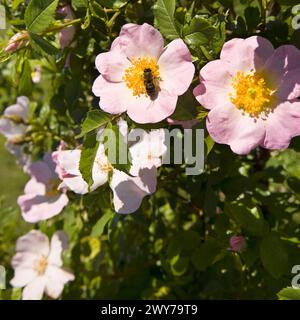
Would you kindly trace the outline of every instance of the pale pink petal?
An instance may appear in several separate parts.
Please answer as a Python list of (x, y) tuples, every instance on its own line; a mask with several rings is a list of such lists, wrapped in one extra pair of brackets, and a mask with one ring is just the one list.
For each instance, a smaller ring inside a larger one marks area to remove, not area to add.
[(182, 39), (178, 39), (173, 41), (166, 47), (164, 51), (160, 57), (158, 62), (161, 80), (160, 87), (168, 91), (169, 93), (177, 95), (181, 95), (186, 92), (192, 82), (195, 71), (195, 68), (192, 62), (192, 56)]
[(173, 114), (176, 108), (177, 101), (178, 99), (177, 95), (173, 95), (162, 89), (158, 94), (157, 98), (152, 100), (148, 97), (144, 96), (136, 97), (132, 97), (126, 101), (127, 105), (127, 113), (130, 118), (134, 121), (141, 124), (148, 123), (156, 123), (161, 121)]
[(243, 115), (242, 112), (233, 106), (229, 105), (212, 109), (209, 113), (207, 119), (207, 129), (213, 140), (219, 143), (230, 145), (232, 151), (238, 154), (247, 154), (254, 148), (260, 145), (263, 141), (265, 134), (264, 121), (260, 119), (256, 119), (252, 118), (247, 115)]
[(95, 61), (97, 69), (105, 80), (113, 82), (121, 82), (124, 75), (125, 71), (131, 64), (130, 62), (124, 54), (115, 50), (116, 51), (113, 51), (102, 53), (97, 56)]
[(35, 252), (31, 252), (25, 251), (23, 252), (18, 252), (14, 255), (12, 259), (11, 264), (14, 269), (19, 268), (33, 268), (38, 260), (40, 256), (40, 254)]
[(81, 155), (81, 150), (76, 149), (74, 150), (65, 150), (58, 153), (57, 159), (58, 163), (62, 168), (66, 175), (67, 174), (68, 174), (76, 176), (80, 175), (79, 166), (80, 159)]
[(50, 245), (50, 252), (48, 258), (48, 263), (56, 266), (61, 267), (63, 263), (61, 258), (62, 252), (66, 249), (68, 245), (68, 241), (67, 236), (63, 231), (56, 231), (52, 237)]
[(65, 284), (69, 282), (74, 280), (74, 275), (71, 273), (65, 270), (52, 265), (49, 265), (47, 269), (45, 274), (46, 288), (46, 294), (50, 297), (54, 299), (57, 299), (61, 294), (63, 290)]
[(222, 60), (216, 60), (210, 62), (203, 67), (200, 72), (200, 84), (195, 88), (193, 92), (196, 98), (201, 105), (208, 109), (211, 109), (215, 107), (221, 106), (230, 99), (229, 94), (232, 89), (232, 76), (229, 71), (230, 67), (227, 62), (223, 62)]
[(63, 180), (64, 184), (65, 185), (60, 185), (59, 189), (63, 189), (63, 186), (67, 187), (70, 190), (77, 194), (83, 194), (81, 195), (88, 193), (88, 185), (83, 179), (81, 175), (79, 176), (73, 176), (69, 175), (71, 176), (65, 176)]
[(287, 72), (295, 70), (300, 68), (300, 50), (295, 47), (296, 46), (290, 45), (282, 45), (274, 51), (273, 55), (270, 55), (264, 66), (266, 73), (271, 73), (275, 78), (279, 79), (284, 76)]
[(292, 100), (297, 98), (300, 97), (300, 67), (296, 69), (289, 71), (281, 78), (277, 94), (281, 100)]
[[(139, 175), (138, 172), (140, 168), (148, 168), (154, 166), (157, 168), (162, 165), (162, 158), (167, 151), (167, 146), (165, 140), (165, 133), (164, 129), (159, 129), (155, 130), (152, 130), (148, 133), (144, 132), (139, 141), (131, 146), (129, 149), (131, 160), (132, 165), (130, 173), (136, 176)], [(132, 134), (136, 134), (134, 129), (129, 136), (129, 140)]]
[(104, 167), (108, 164), (108, 160), (106, 155), (105, 154), (105, 149), (103, 144), (99, 144), (99, 146), (96, 154), (95, 161), (93, 165), (92, 172), (93, 184), (91, 188), (92, 191), (96, 189), (104, 184), (108, 181), (108, 172)]
[(13, 279), (10, 282), (10, 283), (13, 287), (20, 288), (24, 287), (25, 286), (31, 282), (38, 276), (36, 272), (33, 268), (33, 265), (32, 268), (28, 268), (20, 267), (16, 268), (15, 271)]
[(22, 141), (26, 132), (27, 127), (23, 124), (14, 122), (9, 119), (5, 118), (0, 118), (0, 133), (6, 137), (10, 142), (15, 143)]
[(29, 101), (27, 97), (23, 96), (17, 98), (17, 104), (10, 106), (9, 107), (5, 109), (4, 114), (10, 116), (17, 116), (21, 118), (22, 120), (26, 121), (28, 120), (29, 108)]
[(137, 177), (131, 177), (125, 173), (118, 170), (114, 170), (112, 178), (110, 182), (110, 186), (113, 192), (113, 198), (114, 208), (117, 213), (126, 214), (134, 212), (139, 208), (141, 204), (143, 199), (147, 194), (147, 193), (140, 188), (136, 182), (140, 179)]
[[(150, 57), (158, 59), (161, 54), (163, 50), (164, 45), (164, 41), (162, 36), (159, 31), (152, 26), (146, 23), (142, 24), (144, 25), (128, 24), (123, 26), (120, 32), (119, 39), (117, 44), (120, 49), (121, 47), (126, 56), (130, 59), (144, 57), (142, 56)], [(116, 44), (113, 46), (116, 47)]]
[(38, 195), (45, 195), (46, 189), (46, 188), (45, 184), (38, 182), (35, 178), (31, 178), (27, 183), (25, 186), (24, 191), (25, 194)]
[(103, 110), (107, 112), (112, 114), (116, 114), (121, 113), (126, 111), (127, 101), (129, 97), (132, 97), (132, 92), (129, 90), (124, 82), (116, 83), (107, 81), (100, 75), (95, 81), (92, 88), (93, 93), (100, 98), (99, 106)]
[(270, 149), (286, 149), (289, 145), (292, 138), (300, 135), (300, 100), (295, 100), (293, 101), (289, 101), (283, 102), (277, 106), (273, 113), (269, 115), (266, 125), (266, 135), (263, 143), (263, 147)]
[(21, 209), (24, 220), (31, 223), (35, 223), (41, 221), (51, 218), (59, 214), (68, 203), (68, 198), (65, 194), (61, 194), (56, 196), (50, 197), (39, 195), (24, 195), (19, 197), (17, 201)]
[(246, 39), (234, 39), (227, 42), (224, 45), (221, 52), (221, 60), (230, 64), (230, 72), (234, 75), (238, 71), (246, 72), (250, 72), (251, 69), (256, 70), (261, 70), (267, 60), (273, 53), (274, 49), (270, 41), (262, 37), (258, 36), (253, 36)]
[(42, 161), (38, 161), (31, 164), (28, 169), (31, 176), (33, 176), (36, 180), (38, 182), (45, 184), (49, 183), (53, 178), (57, 177), (56, 173), (51, 170), (46, 162)]
[(16, 251), (19, 252), (29, 252), (42, 255), (47, 256), (49, 252), (49, 241), (47, 236), (42, 233), (38, 230), (31, 230), (30, 232), (25, 235), (18, 238), (16, 245)]
[(24, 300), (40, 300), (42, 299), (45, 288), (45, 278), (42, 276), (38, 276), (38, 277), (26, 285), (27, 286), (23, 289), (22, 298)]

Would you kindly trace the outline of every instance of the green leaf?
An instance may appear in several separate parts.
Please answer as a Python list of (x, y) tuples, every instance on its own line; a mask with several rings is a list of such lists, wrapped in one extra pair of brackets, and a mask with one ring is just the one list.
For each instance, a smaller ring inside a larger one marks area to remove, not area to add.
[(129, 0), (98, 0), (97, 2), (101, 5), (106, 8), (113, 9), (118, 9), (124, 6), (128, 1)]
[(188, 91), (178, 98), (178, 101), (175, 112), (172, 115), (172, 119), (179, 120), (190, 120), (195, 118), (197, 114), (197, 104), (194, 96), (190, 90), (188, 90)]
[(91, 110), (93, 111), (89, 111), (86, 118), (83, 122), (81, 126), (81, 132), (79, 136), (76, 137), (79, 138), (92, 131), (108, 123), (111, 119), (107, 114), (99, 110)]
[(119, 126), (116, 124), (109, 123), (107, 127), (108, 131), (105, 131), (106, 135), (106, 139), (104, 142), (105, 148), (105, 152), (107, 156), (109, 161), (113, 166), (113, 167), (117, 169), (125, 172), (129, 172), (130, 166), (130, 162), (128, 156), (128, 146), (127, 141), (119, 130)]
[(59, 51), (58, 49), (49, 42), (43, 38), (36, 34), (32, 33), (30, 33), (30, 43), (33, 49), (43, 55), (47, 56), (52, 55), (56, 55)]
[(205, 139), (205, 153), (206, 157), (207, 157), (213, 148), (213, 147), (215, 143), (213, 139), (212, 139), (210, 135), (208, 135)]
[(101, 217), (93, 227), (91, 233), (91, 237), (99, 237), (103, 234), (105, 226), (112, 220), (115, 214), (114, 212), (109, 210)]
[(25, 11), (25, 23), (28, 30), (29, 31), (34, 33), (38, 33), (42, 32), (54, 21), (54, 17), (58, 3), (58, 0), (31, 0)]
[(80, 160), (79, 169), (81, 173), (84, 180), (88, 183), (89, 187), (93, 184), (92, 171), (93, 166), (97, 151), (99, 146), (99, 142), (96, 138), (96, 134), (90, 134), (85, 137), (83, 144), (83, 147), (81, 152), (81, 156)]
[(207, 240), (204, 244), (201, 244), (199, 248), (195, 250), (194, 254), (192, 256), (192, 261), (196, 269), (200, 271), (204, 271), (210, 266), (220, 259), (219, 258), (222, 256), (222, 249), (218, 241), (214, 239), (209, 239), (211, 240)]
[(174, 17), (174, 16), (176, 4), (176, 0), (158, 0), (155, 5), (154, 8), (155, 21), (156, 25), (164, 36), (168, 39), (171, 40), (178, 38), (180, 38), (180, 34), (178, 30), (178, 21), (177, 23)]
[(9, 52), (5, 52), (4, 50), (0, 52), (0, 63), (2, 63), (10, 59), (13, 54), (14, 53)]
[(283, 243), (278, 234), (273, 231), (263, 238), (260, 248), (260, 255), (264, 268), (275, 278), (279, 278), (283, 275), (287, 273), (289, 268), (288, 256)]
[(216, 24), (212, 24), (212, 22), (206, 18), (199, 16), (195, 16), (191, 21), (190, 25), (185, 25), (183, 29), (184, 38), (187, 44), (191, 47), (197, 51), (202, 50), (202, 54), (207, 55), (211, 50), (214, 54), (218, 54), (222, 47), (224, 43), (225, 39), (225, 21), (220, 21)]
[(84, 21), (84, 22), (81, 26), (81, 27), (84, 31), (86, 29), (90, 26), (91, 20), (91, 13), (89, 9), (87, 9), (86, 14)]
[(32, 81), (31, 74), (32, 70), (28, 59), (25, 59), (22, 66), (22, 70), (21, 77), (20, 76), (18, 91), (20, 95), (30, 95), (32, 91)]
[(87, 0), (72, 0), (72, 7), (76, 9), (79, 9), (87, 7), (88, 3)]
[(23, 1), (21, 0), (13, 0), (12, 7), (13, 10), (16, 10), (18, 7)]
[(239, 226), (255, 236), (263, 236), (267, 229), (267, 224), (263, 217), (261, 212), (259, 208), (255, 206), (251, 203), (242, 203), (241, 201), (237, 202), (238, 201), (234, 201), (229, 203), (227, 202), (225, 206), (225, 213), (236, 222)]
[(282, 289), (277, 295), (280, 300), (300, 300), (300, 289), (295, 289), (291, 287), (287, 287), (287, 288)]

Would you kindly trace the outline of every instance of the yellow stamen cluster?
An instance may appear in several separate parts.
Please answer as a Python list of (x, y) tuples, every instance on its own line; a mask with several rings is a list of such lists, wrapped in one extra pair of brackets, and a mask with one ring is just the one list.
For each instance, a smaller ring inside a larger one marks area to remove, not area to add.
[(99, 158), (94, 161), (97, 163), (97, 164), (100, 170), (106, 172), (111, 172), (113, 170), (113, 166), (111, 164), (108, 160), (107, 158), (103, 157), (104, 158)]
[(144, 69), (151, 69), (152, 73), (154, 79), (158, 79), (160, 77), (159, 68), (155, 59), (147, 57), (139, 58), (132, 59), (131, 63), (132, 63), (130, 67), (126, 69), (122, 80), (126, 83), (127, 87), (133, 91), (133, 96), (139, 96), (145, 94), (146, 96), (146, 90), (144, 82)]
[(48, 265), (48, 262), (46, 257), (45, 256), (41, 256), (41, 257), (37, 262), (37, 263), (35, 267), (36, 272), (40, 275), (44, 274), (46, 269)]
[(243, 72), (238, 72), (232, 81), (232, 86), (235, 92), (229, 94), (231, 101), (238, 109), (242, 110), (247, 113), (251, 116), (257, 118), (261, 114), (267, 115), (270, 111), (271, 112), (274, 104), (272, 103), (274, 98), (273, 95), (275, 91), (270, 88), (266, 83), (265, 79), (260, 75), (256, 73), (251, 73), (247, 74)]

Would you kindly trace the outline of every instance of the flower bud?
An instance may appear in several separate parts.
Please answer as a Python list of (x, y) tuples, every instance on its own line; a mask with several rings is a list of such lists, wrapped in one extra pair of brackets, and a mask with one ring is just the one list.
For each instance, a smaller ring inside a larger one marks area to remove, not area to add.
[[(74, 26), (70, 26), (60, 31), (59, 37), (60, 47), (63, 49), (69, 46), (72, 42), (75, 34), (75, 30), (76, 30)], [(74, 16), (75, 18), (72, 8), (68, 5), (66, 5), (58, 9), (58, 13), (63, 15), (65, 19), (74, 19)]]
[(247, 245), (245, 237), (241, 236), (232, 236), (230, 239), (230, 250), (234, 252), (241, 252), (245, 250), (247, 246)]
[(10, 39), (8, 44), (4, 50), (6, 52), (13, 52), (20, 48), (20, 47), (24, 46), (27, 41), (28, 37), (28, 33), (26, 31), (22, 31), (22, 32), (17, 33)]

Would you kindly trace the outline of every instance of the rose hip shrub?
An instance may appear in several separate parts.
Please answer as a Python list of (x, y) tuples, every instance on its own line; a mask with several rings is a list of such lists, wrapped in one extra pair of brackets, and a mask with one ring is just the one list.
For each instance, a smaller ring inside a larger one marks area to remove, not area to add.
[[(1, 108), (0, 131), (4, 138), (7, 151), (15, 157), (16, 163), (28, 177), (23, 193), (19, 194), (14, 206), (10, 207), (5, 200), (6, 189), (0, 205), (0, 263), (7, 269), (6, 280), (7, 290), (0, 291), (1, 299), (114, 299), (279, 299), (300, 298), (299, 292), (292, 288), (292, 268), (300, 262), (300, 32), (297, 28), (297, 8), (294, 1), (284, 0), (189, 1), (181, 0), (78, 0), (13, 1), (4, 0), (2, 4), (6, 10), (7, 29), (0, 31), (0, 55), (1, 71), (0, 104)], [(186, 164), (163, 164), (162, 157), (167, 153), (164, 129), (204, 129), (204, 170), (197, 175), (186, 175)], [(131, 159), (131, 163), (112, 162), (109, 154), (110, 144), (104, 142), (105, 127), (117, 133), (119, 146), (123, 146)], [(124, 140), (138, 128), (145, 130), (139, 142), (126, 145)]]

